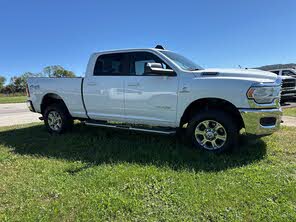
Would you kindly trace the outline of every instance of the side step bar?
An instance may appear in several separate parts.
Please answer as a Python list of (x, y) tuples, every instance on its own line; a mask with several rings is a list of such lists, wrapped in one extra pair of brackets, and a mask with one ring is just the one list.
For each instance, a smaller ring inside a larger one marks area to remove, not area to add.
[(87, 121), (86, 120), (85, 125), (101, 127), (111, 128), (120, 129), (136, 131), (141, 132), (155, 133), (160, 134), (167, 135), (171, 135), (176, 133), (176, 130), (172, 129), (158, 129), (160, 128), (155, 129), (151, 128), (152, 129), (144, 128), (139, 128), (128, 126), (119, 125), (115, 125), (104, 123), (98, 123), (91, 121)]

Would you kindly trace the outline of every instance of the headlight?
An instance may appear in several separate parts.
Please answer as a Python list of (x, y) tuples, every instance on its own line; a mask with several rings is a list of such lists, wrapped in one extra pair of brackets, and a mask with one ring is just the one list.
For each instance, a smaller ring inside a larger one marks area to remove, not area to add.
[(254, 99), (255, 102), (261, 104), (268, 104), (273, 102), (274, 100), (275, 99), (280, 97), (280, 90), (281, 90), (280, 86), (274, 86), (270, 87), (262, 86), (254, 86), (250, 88), (247, 93), (247, 97), (250, 99)]

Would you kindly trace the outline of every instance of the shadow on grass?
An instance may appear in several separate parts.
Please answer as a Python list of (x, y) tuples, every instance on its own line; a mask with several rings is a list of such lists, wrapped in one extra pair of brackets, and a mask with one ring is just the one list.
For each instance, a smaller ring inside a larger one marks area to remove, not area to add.
[(88, 127), (81, 124), (76, 124), (72, 132), (62, 135), (50, 135), (45, 129), (44, 125), (36, 125), (25, 128), (21, 128), (0, 132), (0, 143), (11, 148), (13, 152), (23, 155), (33, 155), (70, 160), (78, 160), (87, 163), (85, 167), (68, 172), (75, 173), (86, 168), (96, 165), (103, 164), (115, 164), (121, 162), (135, 163), (142, 165), (154, 165), (160, 167), (168, 167), (175, 170), (218, 171), (245, 165), (261, 160), (266, 155), (266, 144), (261, 140), (256, 140), (243, 136), (244, 143), (236, 150), (231, 153), (217, 155), (194, 149), (184, 145), (184, 141), (171, 136), (164, 136), (106, 129)]

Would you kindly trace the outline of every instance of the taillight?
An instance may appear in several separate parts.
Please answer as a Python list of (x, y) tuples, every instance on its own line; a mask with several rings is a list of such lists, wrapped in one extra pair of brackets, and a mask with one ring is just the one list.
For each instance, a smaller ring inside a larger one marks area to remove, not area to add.
[(26, 84), (26, 91), (27, 97), (30, 97), (30, 92), (29, 91), (28, 84)]

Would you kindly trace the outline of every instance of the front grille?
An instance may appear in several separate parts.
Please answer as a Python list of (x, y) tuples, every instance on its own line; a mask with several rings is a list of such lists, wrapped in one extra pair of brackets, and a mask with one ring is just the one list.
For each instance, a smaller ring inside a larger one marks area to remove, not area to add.
[(282, 88), (295, 88), (296, 86), (296, 79), (283, 79), (282, 82)]
[(284, 92), (283, 90), (281, 94), (282, 96), (287, 95), (292, 96), (296, 96), (296, 90), (285, 90)]

